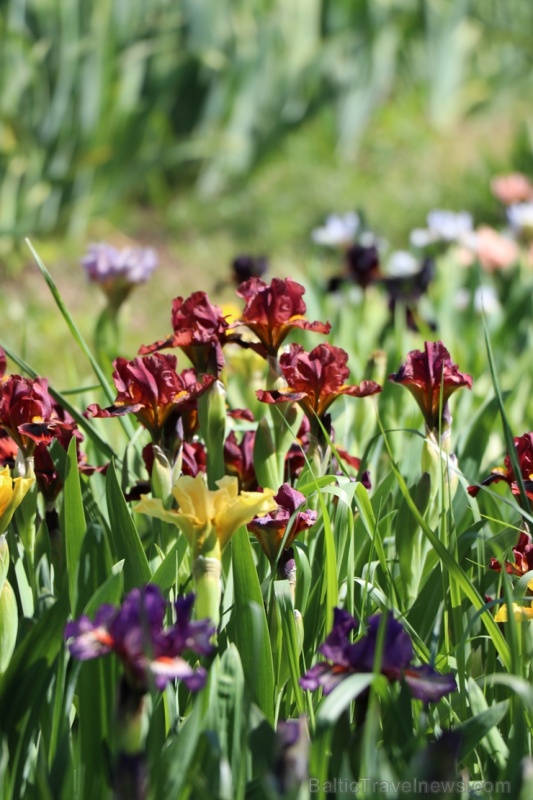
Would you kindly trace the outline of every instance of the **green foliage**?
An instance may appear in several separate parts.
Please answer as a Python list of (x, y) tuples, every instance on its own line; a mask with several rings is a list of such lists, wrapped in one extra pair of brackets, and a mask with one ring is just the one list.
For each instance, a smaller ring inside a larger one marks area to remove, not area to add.
[[(506, 301), (493, 318), (455, 312), (450, 296), (461, 282), (474, 284), (472, 273), (459, 273), (450, 256), (438, 259), (438, 275), (428, 297), (454, 361), (473, 375), (473, 390), (453, 395), (452, 445), (458, 462), (439, 453), (427, 473), (422, 419), (409, 392), (388, 382), (375, 398), (337, 397), (316, 441), (295, 484), (318, 519), (293, 542), (296, 583), (285, 580), (242, 525), (221, 555), (222, 592), (221, 619), (212, 656), (185, 656), (193, 667), (198, 659), (208, 674), (204, 688), (196, 694), (180, 682), (144, 692), (144, 750), (151, 798), (306, 798), (312, 794), (306, 775), (323, 786), (334, 780), (371, 779), (394, 782), (433, 777), (435, 749), (442, 745), (444, 731), (459, 735), (442, 780), (512, 781), (514, 797), (526, 791), (533, 724), (533, 693), (530, 686), (533, 643), (529, 620), (495, 621), (495, 610), (531, 603), (528, 572), (520, 578), (488, 567), (492, 558), (513, 563), (518, 534), (531, 519), (528, 498), (530, 475), (524, 476), (520, 504), (505, 482), (484, 487), (477, 498), (467, 492), (512, 450), (512, 438), (532, 428), (530, 355), (533, 344), (530, 325), (522, 320), (523, 296), (533, 289), (532, 275), (522, 263), (513, 267), (505, 285)], [(191, 586), (191, 558), (186, 538), (177, 524), (171, 534), (158, 521), (130, 511), (128, 491), (149, 490), (140, 453), (150, 436), (131, 419), (114, 429), (84, 419), (82, 404), (67, 402), (85, 426), (90, 454), (99, 465), (115, 454), (104, 473), (87, 474), (75, 437), (66, 450), (57, 439), (49, 450), (61, 484), (55, 495), (41, 495), (37, 506), (35, 561), (24, 550), (20, 513), (9, 526), (9, 578), (20, 608), (19, 634), (12, 660), (0, 680), (0, 798), (110, 797), (120, 749), (118, 708), (123, 667), (115, 656), (77, 665), (64, 648), (66, 622), (85, 613), (92, 620), (104, 602), (118, 607), (126, 591), (155, 582), (170, 601)], [(299, 678), (322, 657), (317, 651), (331, 631), (334, 607), (341, 606), (363, 623), (374, 613), (391, 611), (413, 643), (413, 664), (429, 664), (442, 674), (454, 673), (459, 690), (429, 704), (413, 699), (406, 684), (380, 672), (384, 643), (379, 637), (371, 671), (351, 673), (328, 695), (303, 690)], [(312, 318), (335, 319), (331, 341), (348, 352), (356, 381), (361, 380), (380, 325), (383, 376), (397, 370), (409, 351), (422, 346), (423, 336), (407, 327), (401, 313), (388, 326), (383, 296), (372, 286), (363, 299), (348, 285), (341, 296), (345, 317), (338, 313), (339, 299), (325, 293), (315, 272), (307, 276)], [(276, 431), (263, 420), (257, 425), (256, 472), (278, 490), (284, 464), (274, 444)], [(94, 361), (55, 284), (41, 263), (41, 271), (70, 331), (85, 356), (81, 370), (94, 370)], [(246, 375), (235, 370), (230, 375), (227, 397), (246, 397), (250, 389)], [(288, 748), (280, 742), (285, 719), (298, 724), (299, 740)], [(98, 398), (115, 399), (105, 375), (99, 375)], [(358, 467), (342, 460), (343, 450), (362, 459)], [(371, 471), (372, 489), (358, 480), (367, 468)], [(17, 368), (35, 377), (23, 358), (16, 357)], [(221, 447), (221, 428), (210, 445)], [(51, 389), (61, 405), (66, 393)], [(182, 451), (172, 455), (181, 469)], [(224, 452), (216, 452), (217, 470)]]
[(393, 91), (415, 89), (431, 123), (442, 126), (497, 101), (512, 88), (519, 98), (531, 89), (527, 31), (532, 22), (530, 4), (517, 0), (501, 5), (487, 0), (419, 3), (408, 0), (392, 3), (295, 0), (289, 4), (274, 0), (239, 3), (218, 0), (146, 1), (97, 0), (93, 3), (7, 0), (0, 25), (0, 234), (5, 235), (4, 252), (21, 233), (51, 231), (67, 219), (70, 232), (82, 231), (92, 214), (113, 208), (119, 201), (132, 196), (160, 205), (167, 202), (176, 180), (186, 184), (194, 176), (204, 196), (217, 192), (279, 145), (285, 134), (327, 106), (334, 117), (338, 150), (344, 159), (352, 159), (368, 122)]

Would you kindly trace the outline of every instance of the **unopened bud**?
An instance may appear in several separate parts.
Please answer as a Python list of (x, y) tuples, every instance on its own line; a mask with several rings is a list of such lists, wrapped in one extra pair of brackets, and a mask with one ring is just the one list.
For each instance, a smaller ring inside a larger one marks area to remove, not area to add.
[(153, 461), (151, 477), (151, 483), (152, 493), (154, 497), (161, 499), (165, 508), (171, 507), (172, 499), (172, 468), (168, 459), (161, 447), (154, 445), (152, 447), (154, 457)]

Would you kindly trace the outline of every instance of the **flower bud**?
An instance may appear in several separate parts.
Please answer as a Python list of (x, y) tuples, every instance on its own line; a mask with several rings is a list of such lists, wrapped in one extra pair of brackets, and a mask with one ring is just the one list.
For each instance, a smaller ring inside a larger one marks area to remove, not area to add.
[(15, 647), (18, 629), (18, 610), (15, 595), (9, 581), (5, 580), (0, 595), (0, 675), (7, 669)]
[(198, 406), (200, 426), (207, 449), (207, 471), (210, 488), (214, 488), (217, 481), (225, 475), (224, 455), (224, 446), (226, 422), (226, 392), (222, 381), (216, 380), (207, 390), (199, 400)]
[(166, 508), (169, 508), (172, 502), (173, 470), (167, 457), (160, 446), (152, 445), (153, 461), (151, 476), (151, 485), (153, 497), (160, 498)]

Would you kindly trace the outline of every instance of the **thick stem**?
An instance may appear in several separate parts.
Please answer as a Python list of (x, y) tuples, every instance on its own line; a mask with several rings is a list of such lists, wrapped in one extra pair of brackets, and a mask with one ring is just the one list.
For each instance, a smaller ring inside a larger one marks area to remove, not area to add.
[(220, 619), (221, 585), (221, 564), (220, 557), (199, 555), (194, 560), (192, 569), (195, 586), (196, 597), (195, 602), (195, 614), (197, 619), (210, 618), (218, 629)]

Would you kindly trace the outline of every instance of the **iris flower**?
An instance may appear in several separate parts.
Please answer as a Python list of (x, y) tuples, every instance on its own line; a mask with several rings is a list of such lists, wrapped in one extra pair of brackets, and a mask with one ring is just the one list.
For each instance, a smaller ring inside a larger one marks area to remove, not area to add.
[(226, 476), (216, 482), (218, 488), (214, 490), (208, 489), (203, 475), (199, 474), (195, 477), (181, 476), (173, 487), (172, 493), (180, 508), (167, 510), (160, 499), (143, 496), (134, 511), (146, 514), (177, 526), (186, 537), (193, 555), (193, 573), (196, 591), (196, 612), (199, 617), (210, 617), (218, 626), (220, 600), (221, 556), (223, 550), (239, 527), (248, 523), (259, 513), (265, 513), (276, 508), (273, 490), (266, 488), (261, 492), (238, 492), (238, 478)]
[(160, 500), (143, 497), (135, 509), (139, 513), (144, 513), (175, 525), (182, 531), (196, 554), (202, 553), (209, 544), (209, 549), (215, 548), (221, 552), (230, 540), (232, 535), (240, 526), (249, 522), (259, 513), (275, 509), (274, 492), (269, 489), (259, 492), (238, 492), (238, 478), (226, 476), (217, 482), (217, 490), (208, 489), (203, 475), (199, 474), (195, 477), (181, 476), (173, 487), (172, 493), (180, 508), (167, 510)]
[(287, 537), (285, 538), (284, 549), (289, 549), (297, 536), (300, 532), (311, 527), (316, 521), (318, 512), (311, 510), (296, 512), (306, 501), (305, 496), (291, 487), (288, 483), (284, 483), (274, 498), (277, 504), (277, 508), (263, 517), (256, 516), (248, 525), (248, 530), (255, 534), (264, 552), (272, 563), (276, 561), (291, 518), (295, 515)]
[(129, 294), (133, 287), (148, 280), (157, 265), (157, 258), (154, 250), (149, 248), (129, 247), (119, 249), (105, 243), (91, 245), (88, 254), (80, 261), (90, 281), (99, 284), (111, 303), (116, 307), (120, 306)]
[[(514, 438), (515, 450), (526, 495), (533, 502), (533, 433), (526, 433), (521, 436)], [(487, 486), (501, 481), (505, 481), (511, 489), (512, 493), (516, 496), (520, 496), (520, 488), (511, 461), (510, 456), (506, 455), (503, 467), (497, 467), (492, 470), (490, 475), (481, 482), (481, 486)], [(468, 491), (471, 496), (476, 496), (480, 490), (480, 486), (469, 486)]]
[(193, 668), (182, 656), (186, 650), (202, 655), (209, 655), (212, 650), (210, 639), (214, 631), (211, 622), (206, 619), (191, 621), (194, 595), (178, 598), (174, 605), (177, 622), (167, 628), (163, 627), (168, 605), (157, 586), (149, 584), (145, 587), (133, 589), (127, 596), (119, 609), (107, 604), (100, 607), (93, 622), (86, 615), (67, 624), (65, 632), (68, 648), (73, 657), (82, 661), (93, 659), (114, 652), (123, 664), (128, 684), (146, 693), (152, 683), (159, 690), (163, 689), (170, 680), (181, 679), (192, 692), (202, 688), (206, 679), (206, 672), (202, 667)]
[(363, 381), (358, 385), (346, 384), (350, 372), (347, 366), (348, 356), (345, 351), (326, 342), (317, 346), (308, 354), (301, 345), (291, 344), (289, 352), (282, 354), (279, 361), (282, 373), (288, 385), (277, 391), (257, 391), (257, 397), (263, 402), (273, 404), (298, 401), (313, 425), (316, 417), (322, 419), (332, 402), (341, 395), (356, 397), (364, 397), (381, 392), (381, 387), (373, 381)]
[[(396, 373), (389, 376), (389, 380), (404, 386), (412, 393), (422, 412), (429, 433), (449, 428), (451, 420), (448, 407), (449, 397), (458, 389), (462, 387), (472, 388), (472, 377), (460, 372), (457, 365), (453, 363), (449, 353), (441, 341), (436, 342), (425, 342), (424, 351), (415, 350), (408, 353), (407, 360)], [(442, 418), (438, 417), (441, 406), (441, 389), (442, 391)]]
[(214, 376), (203, 375), (199, 379), (194, 369), (187, 369), (180, 373), (176, 372), (177, 360), (175, 356), (157, 353), (143, 358), (139, 357), (129, 361), (124, 358), (118, 358), (113, 362), (115, 369), (113, 377), (118, 393), (115, 404), (103, 410), (98, 404), (91, 404), (86, 411), (90, 416), (106, 418), (133, 413), (144, 427), (148, 429), (154, 442), (159, 442), (165, 425), (171, 416), (182, 413), (193, 405), (199, 397), (214, 381)]
[(239, 287), (237, 294), (245, 300), (246, 304), (239, 323), (247, 326), (260, 340), (264, 355), (275, 357), (280, 346), (293, 328), (325, 334), (329, 333), (331, 327), (329, 323), (309, 322), (305, 319), (306, 305), (302, 298), (305, 288), (291, 279), (274, 278), (270, 285), (258, 278), (251, 278)]
[(375, 615), (369, 618), (366, 631), (354, 644), (350, 640), (350, 633), (358, 628), (356, 620), (344, 610), (336, 608), (334, 612), (334, 622), (332, 631), (318, 651), (333, 663), (319, 662), (309, 670), (300, 680), (301, 687), (312, 691), (322, 687), (324, 695), (329, 694), (348, 675), (359, 673), (372, 673), (375, 668), (376, 649), (380, 635), (381, 625), (385, 626), (379, 671), (390, 681), (404, 680), (409, 688), (413, 697), (426, 703), (437, 701), (446, 694), (456, 690), (456, 682), (451, 674), (439, 674), (430, 665), (413, 666), (412, 662), (414, 655), (411, 639), (400, 623), (388, 613), (384, 621), (381, 615)]
[(199, 372), (207, 372), (218, 377), (224, 365), (222, 348), (226, 343), (234, 341), (240, 344), (240, 337), (229, 330), (229, 324), (219, 307), (210, 303), (205, 292), (196, 291), (186, 299), (178, 297), (173, 300), (171, 319), (173, 334), (150, 345), (143, 345), (139, 351), (140, 356), (166, 348), (180, 348)]
[(2, 376), (0, 383), (0, 424), (22, 450), (25, 456), (32, 455), (36, 443), (49, 444), (59, 431), (71, 430), (75, 429), (75, 423), (61, 420), (57, 413), (54, 402), (48, 391), (48, 381), (44, 378), (29, 379), (16, 374)]

